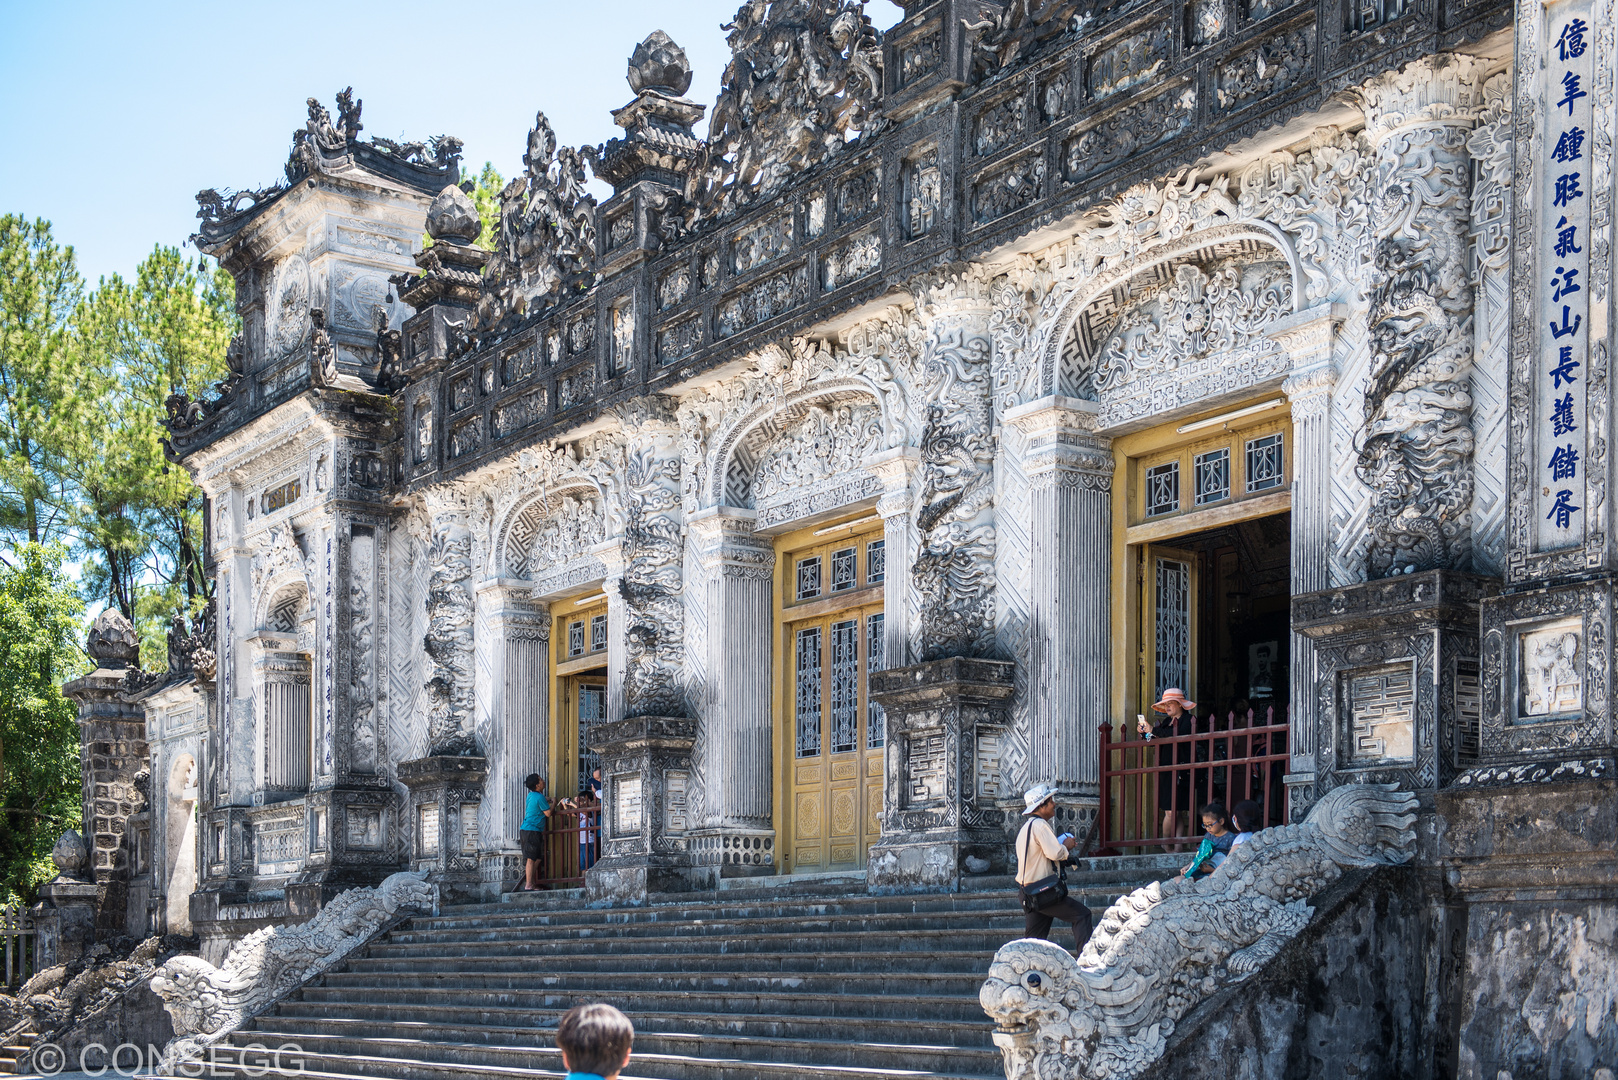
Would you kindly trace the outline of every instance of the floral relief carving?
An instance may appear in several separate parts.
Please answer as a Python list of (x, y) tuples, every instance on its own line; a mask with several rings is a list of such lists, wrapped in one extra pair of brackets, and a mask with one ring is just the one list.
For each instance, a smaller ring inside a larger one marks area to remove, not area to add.
[(350, 765), (355, 772), (373, 772), (378, 764), (378, 737), (376, 717), (376, 623), (374, 597), (375, 537), (369, 532), (354, 535), (350, 543), (349, 562), (349, 623), (351, 660), (349, 694), (351, 717)]

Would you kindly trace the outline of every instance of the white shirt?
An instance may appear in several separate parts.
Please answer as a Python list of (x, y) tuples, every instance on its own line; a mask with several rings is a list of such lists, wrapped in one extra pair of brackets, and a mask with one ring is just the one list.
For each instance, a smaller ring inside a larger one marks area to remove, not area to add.
[(1056, 863), (1067, 860), (1070, 852), (1057, 838), (1051, 825), (1041, 817), (1031, 816), (1028, 823), (1020, 830), (1016, 842), (1018, 865), (1015, 881), (1020, 885), (1026, 885), (1056, 873)]

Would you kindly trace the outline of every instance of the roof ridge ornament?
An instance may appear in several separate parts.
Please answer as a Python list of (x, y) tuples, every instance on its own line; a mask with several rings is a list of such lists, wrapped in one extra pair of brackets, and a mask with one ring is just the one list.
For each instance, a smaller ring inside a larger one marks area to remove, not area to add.
[(708, 145), (687, 185), (687, 227), (734, 212), (779, 190), (794, 178), (832, 158), (846, 142), (874, 134), (887, 125), (882, 109), (882, 36), (865, 13), (862, 0), (747, 0), (726, 28), (732, 53), (711, 118)]

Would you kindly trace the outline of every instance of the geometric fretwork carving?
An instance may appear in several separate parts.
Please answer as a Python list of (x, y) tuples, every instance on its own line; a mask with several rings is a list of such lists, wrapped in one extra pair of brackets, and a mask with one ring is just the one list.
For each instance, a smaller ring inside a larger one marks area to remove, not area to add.
[(1399, 663), (1367, 671), (1347, 674), (1350, 721), (1350, 739), (1347, 748), (1348, 764), (1412, 759), (1415, 703), (1415, 672), (1411, 663)]

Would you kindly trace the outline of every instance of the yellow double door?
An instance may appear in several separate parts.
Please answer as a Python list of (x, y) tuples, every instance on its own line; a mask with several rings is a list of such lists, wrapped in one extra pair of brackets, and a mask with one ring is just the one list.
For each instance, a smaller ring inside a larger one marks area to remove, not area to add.
[(879, 838), (883, 796), (884, 716), (868, 696), (868, 674), (882, 667), (883, 619), (881, 604), (871, 604), (785, 625), (784, 651), (790, 675), (785, 727), (788, 782), (786, 871), (800, 873), (856, 868), (865, 865), (869, 848)]

